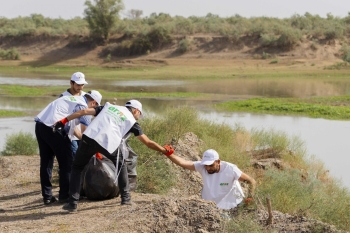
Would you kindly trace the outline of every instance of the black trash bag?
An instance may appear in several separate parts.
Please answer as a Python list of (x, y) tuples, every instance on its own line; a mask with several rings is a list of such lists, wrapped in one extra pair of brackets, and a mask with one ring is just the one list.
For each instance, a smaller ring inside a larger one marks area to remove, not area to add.
[(114, 179), (115, 173), (115, 166), (112, 161), (107, 158), (101, 154), (102, 156), (102, 160), (92, 157), (89, 162), (86, 166), (83, 172), (83, 188), (82, 192), (88, 199), (93, 200), (103, 200), (113, 198), (117, 196), (119, 192), (119, 187), (118, 189), (117, 183), (114, 183), (115, 177)]

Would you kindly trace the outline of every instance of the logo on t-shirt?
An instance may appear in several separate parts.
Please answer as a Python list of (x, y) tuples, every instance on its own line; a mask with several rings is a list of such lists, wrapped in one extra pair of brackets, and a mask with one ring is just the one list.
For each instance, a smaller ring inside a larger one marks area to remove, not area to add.
[(111, 106), (107, 109), (109, 110), (105, 113), (107, 114), (114, 118), (117, 122), (125, 121), (126, 119), (126, 117), (123, 112), (119, 111), (118, 109), (112, 106)]
[(220, 183), (220, 186), (228, 186), (230, 184), (226, 183)]
[(73, 96), (64, 96), (64, 99), (72, 102), (77, 102), (76, 98)]

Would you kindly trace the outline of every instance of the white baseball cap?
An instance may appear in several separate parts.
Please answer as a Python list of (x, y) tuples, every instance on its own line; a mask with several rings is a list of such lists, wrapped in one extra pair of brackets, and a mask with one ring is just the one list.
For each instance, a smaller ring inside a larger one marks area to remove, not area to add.
[(219, 155), (216, 151), (212, 149), (210, 149), (206, 150), (203, 154), (201, 164), (202, 165), (212, 165), (215, 161), (219, 159)]
[(78, 72), (74, 73), (71, 77), (71, 81), (73, 81), (78, 84), (80, 85), (84, 84), (88, 84), (85, 80), (85, 76), (84, 74), (80, 72)]
[(142, 104), (137, 100), (128, 100), (130, 101), (126, 102), (125, 107), (131, 107), (137, 109), (141, 112), (141, 116), (140, 116), (142, 119), (143, 115), (142, 108)]
[(99, 92), (95, 90), (92, 90), (86, 93), (86, 95), (87, 95), (94, 99), (98, 104), (99, 105), (101, 104), (102, 96)]

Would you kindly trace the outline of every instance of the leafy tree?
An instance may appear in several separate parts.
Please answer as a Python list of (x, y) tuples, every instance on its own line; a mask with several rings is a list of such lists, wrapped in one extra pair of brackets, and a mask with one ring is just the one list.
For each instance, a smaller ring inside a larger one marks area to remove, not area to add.
[(133, 19), (138, 19), (142, 17), (140, 16), (144, 13), (143, 12), (142, 10), (132, 9), (130, 10), (129, 10), (127, 14), (128, 18)]
[(89, 25), (90, 31), (92, 36), (98, 38), (102, 38), (106, 41), (108, 41), (111, 29), (116, 23), (119, 18), (119, 13), (124, 7), (122, 0), (94, 0), (94, 4), (89, 0), (84, 3), (87, 7), (84, 12), (85, 14), (85, 18)]

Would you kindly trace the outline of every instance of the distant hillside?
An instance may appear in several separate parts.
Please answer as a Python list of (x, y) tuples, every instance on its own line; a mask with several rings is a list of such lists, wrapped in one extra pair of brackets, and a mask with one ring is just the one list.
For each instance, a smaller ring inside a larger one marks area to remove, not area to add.
[(318, 61), (325, 61), (331, 63), (342, 61), (342, 50), (344, 42), (336, 39), (319, 41), (317, 44), (313, 41), (306, 38), (291, 47), (271, 46), (264, 46), (259, 42), (259, 38), (245, 36), (235, 40), (222, 36), (202, 34), (187, 36), (172, 36), (165, 42), (155, 43), (151, 50), (147, 44), (143, 47), (132, 39), (122, 35), (112, 37), (109, 42), (103, 45), (99, 44), (87, 37), (65, 37), (61, 36), (53, 37), (34, 36), (22, 37), (9, 37), (1, 38), (0, 49), (7, 50), (14, 47), (20, 55), (20, 59), (17, 63), (23, 65), (40, 65), (63, 64), (69, 62), (70, 65), (84, 65), (88, 60), (90, 65), (113, 66), (120, 66), (124, 64), (121, 60), (142, 58), (147, 60), (154, 59), (170, 59), (174, 58), (181, 59), (220, 59), (224, 60), (231, 59), (249, 60), (253, 59), (260, 60), (277, 61), (281, 62), (286, 61), (290, 63), (299, 59), (317, 62)]

